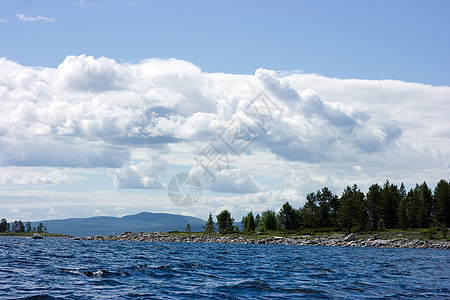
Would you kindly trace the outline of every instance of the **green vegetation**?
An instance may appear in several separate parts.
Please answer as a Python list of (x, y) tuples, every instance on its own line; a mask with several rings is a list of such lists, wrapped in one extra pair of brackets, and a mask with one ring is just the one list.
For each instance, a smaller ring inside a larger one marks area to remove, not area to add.
[(210, 212), (208, 219), (204, 228), (206, 234), (211, 234), (215, 232), (215, 226), (212, 215)]
[(236, 232), (234, 225), (233, 227), (234, 219), (235, 218), (231, 218), (231, 213), (227, 210), (223, 210), (220, 214), (216, 216), (217, 220), (217, 224), (218, 232), (226, 234), (227, 233), (232, 233)]
[[(234, 220), (228, 210), (224, 210), (216, 216), (218, 234), (232, 234), (244, 237), (258, 237), (272, 235), (282, 236), (287, 234), (308, 235), (329, 235), (339, 232), (345, 233), (356, 232), (363, 234), (369, 234), (398, 235), (410, 238), (429, 239), (441, 238), (447, 240), (447, 229), (450, 225), (450, 183), (443, 179), (436, 186), (433, 193), (425, 182), (406, 192), (403, 182), (399, 187), (386, 180), (383, 186), (376, 184), (371, 185), (366, 194), (360, 191), (357, 185), (347, 186), (340, 197), (336, 196), (326, 187), (307, 195), (305, 205), (297, 210), (288, 202), (283, 204), (278, 213), (273, 210), (267, 210), (254, 216), (252, 211), (242, 218), (242, 233), (239, 234), (239, 228), (233, 227)], [(212, 234), (216, 231), (211, 213), (210, 214), (203, 233)]]
[(241, 222), (243, 225), (243, 233), (254, 233), (256, 228), (255, 217), (254, 219), (253, 213), (252, 211), (248, 213), (247, 216), (243, 217)]
[(31, 223), (29, 222), (28, 221), (25, 225), (20, 219), (19, 221), (15, 221), (12, 223), (8, 223), (6, 219), (1, 219), (0, 222), (0, 234), (4, 235), (8, 235), (10, 233), (14, 234), (23, 233), (45, 233), (47, 232), (47, 228), (41, 223), (39, 223), (37, 227), (31, 227)]

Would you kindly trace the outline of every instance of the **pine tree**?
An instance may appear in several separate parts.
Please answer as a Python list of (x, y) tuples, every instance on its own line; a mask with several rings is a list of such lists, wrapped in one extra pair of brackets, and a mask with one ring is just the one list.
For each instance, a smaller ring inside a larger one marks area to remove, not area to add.
[(410, 221), (411, 227), (415, 228), (419, 228), (421, 226), (420, 221), (419, 215), (422, 204), (420, 194), (420, 187), (417, 183), (415, 187), (415, 188), (409, 192), (407, 196), (409, 205), (407, 213), (408, 217)]
[(215, 232), (215, 226), (211, 212), (210, 213), (208, 219), (205, 226), (204, 227), (204, 232), (207, 234), (211, 234)]
[(419, 218), (420, 227), (425, 228), (429, 228), (432, 224), (433, 219), (434, 215), (434, 207), (432, 194), (431, 189), (429, 189), (425, 181), (423, 183), (419, 188), (419, 190), (420, 194), (419, 194), (421, 206), (420, 207), (418, 216)]
[(441, 179), (436, 186), (434, 192), (434, 201), (436, 206), (435, 210), (436, 216), (439, 222), (443, 224), (447, 227), (450, 227), (450, 183), (443, 179)]
[(347, 233), (350, 233), (353, 227), (358, 226), (361, 231), (365, 225), (365, 219), (363, 210), (362, 205), (364, 199), (364, 195), (358, 188), (355, 183), (351, 189), (348, 185), (345, 189), (341, 198), (341, 206), (338, 213), (341, 225), (347, 229)]
[(31, 232), (31, 223), (28, 221), (25, 226), (25, 231), (27, 232)]
[(400, 194), (397, 186), (393, 184), (390, 184), (387, 179), (381, 191), (382, 207), (382, 216), (385, 222), (387, 228), (395, 228), (398, 224), (398, 218), (397, 213), (400, 200)]
[(272, 210), (267, 210), (262, 212), (259, 224), (258, 225), (260, 231), (265, 232), (263, 231), (277, 230), (279, 227), (278, 220), (276, 216), (276, 213)]
[(217, 220), (217, 225), (219, 234), (220, 233), (231, 233), (235, 232), (233, 224), (234, 222), (234, 218), (232, 218), (230, 213), (228, 210), (224, 210), (216, 216)]
[(252, 211), (247, 214), (247, 215), (243, 217), (241, 222), (243, 226), (243, 232), (248, 233), (254, 233), (256, 228), (255, 218), (254, 217)]
[(372, 184), (369, 188), (367, 193), (366, 196), (366, 206), (371, 229), (373, 230), (377, 230), (378, 228), (378, 222), (382, 214), (381, 209), (381, 187), (377, 184)]
[(321, 191), (317, 191), (317, 192), (316, 196), (318, 201), (319, 207), (318, 221), (320, 227), (329, 227), (334, 224), (332, 224), (332, 211), (333, 213), (332, 207), (333, 201), (335, 197), (327, 187), (323, 187)]
[(299, 229), (300, 223), (300, 216), (299, 212), (290, 205), (287, 201), (281, 208), (279, 212), (279, 216), (280, 224), (285, 230), (295, 230)]
[(40, 233), (46, 231), (44, 229), (44, 225), (42, 223), (38, 223), (40, 224), (37, 226), (37, 232), (39, 232)]
[(0, 232), (8, 232), (9, 230), (9, 224), (8, 224), (6, 219), (1, 219), (0, 224)]
[(255, 230), (260, 231), (259, 225), (260, 221), (261, 218), (259, 214), (258, 213), (255, 217)]
[(187, 223), (185, 230), (186, 233), (191, 233), (191, 227), (189, 223)]
[(399, 226), (403, 229), (405, 229), (409, 227), (408, 216), (408, 199), (406, 196), (403, 200), (402, 198), (399, 205), (398, 214), (397, 212), (399, 222)]
[(317, 196), (313, 193), (311, 193), (306, 196), (307, 201), (301, 210), (302, 217), (303, 221), (303, 225), (308, 228), (315, 228), (319, 226), (319, 208), (317, 204), (318, 202)]

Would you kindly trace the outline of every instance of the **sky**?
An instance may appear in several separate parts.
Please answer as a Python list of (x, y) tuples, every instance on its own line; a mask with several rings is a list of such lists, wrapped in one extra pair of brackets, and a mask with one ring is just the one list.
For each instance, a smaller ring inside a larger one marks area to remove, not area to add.
[[(306, 195), (326, 186), (339, 196), (347, 185), (357, 184), (364, 193), (372, 183), (404, 183), (408, 189), (425, 180), (432, 190), (440, 179), (450, 180), (450, 37), (449, 1), (95, 1), (4, 1), (0, 2), (0, 218), (29, 221), (105, 215), (119, 216), (147, 211), (183, 214), (203, 218), (227, 208), (237, 220), (252, 209), (256, 214), (268, 209), (276, 210), (288, 200), (296, 209), (304, 204)], [(190, 185), (182, 185), (178, 194), (172, 189), (183, 177), (186, 173)], [(177, 197), (192, 192), (192, 185), (200, 187), (193, 198)]]

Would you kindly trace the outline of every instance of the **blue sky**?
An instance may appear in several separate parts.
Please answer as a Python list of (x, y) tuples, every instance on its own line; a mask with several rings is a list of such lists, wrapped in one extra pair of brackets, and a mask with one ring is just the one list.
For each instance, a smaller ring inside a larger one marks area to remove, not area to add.
[[(438, 85), (449, 85), (450, 75), (450, 42), (448, 36), (450, 3), (446, 1), (217, 1), (86, 1), (80, 2), (74, 1), (3, 1), (0, 5), (0, 18), (4, 21), (0, 27), (0, 55), (25, 65), (57, 67), (67, 55), (89, 54), (95, 57), (105, 56), (120, 61), (137, 62), (150, 57), (183, 59), (192, 62), (206, 72), (218, 72), (242, 74), (253, 74), (255, 69), (262, 67), (277, 70), (301, 70), (308, 73), (319, 73), (329, 77), (371, 79), (392, 79)], [(17, 13), (32, 17), (40, 16), (54, 18), (55, 22), (22, 22), (17, 17)]]
[[(278, 209), (286, 200), (298, 207), (304, 203), (306, 194), (326, 186), (339, 195), (345, 186), (357, 183), (365, 193), (371, 183), (390, 181), (410, 187), (425, 180), (432, 189), (440, 178), (450, 179), (449, 103), (450, 95), (449, 1), (100, 1), (25, 1), (0, 1), (0, 216), (9, 219), (38, 220), (99, 215), (119, 216), (144, 211), (178, 213), (204, 218), (228, 208), (237, 219), (250, 210)], [(175, 206), (167, 196), (167, 186), (174, 175), (184, 171), (202, 177), (206, 174), (197, 160), (213, 144), (228, 160), (225, 167), (214, 169), (214, 181), (202, 178), (203, 192), (197, 204), (187, 207)], [(227, 146), (224, 137), (233, 126), (250, 129), (255, 138), (241, 153)], [(270, 118), (262, 125), (249, 112), (257, 98), (272, 104)]]

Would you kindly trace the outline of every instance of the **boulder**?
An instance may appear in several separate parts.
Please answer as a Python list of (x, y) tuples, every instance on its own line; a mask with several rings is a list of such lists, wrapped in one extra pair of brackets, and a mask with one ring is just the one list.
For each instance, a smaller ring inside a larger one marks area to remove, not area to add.
[(355, 233), (351, 233), (345, 237), (344, 238), (343, 240), (346, 242), (350, 242), (353, 241), (357, 239), (357, 234)]
[(34, 233), (32, 237), (32, 239), (43, 239), (45, 238), (41, 235), (37, 233)]

